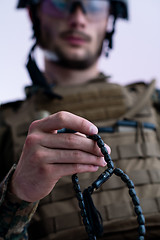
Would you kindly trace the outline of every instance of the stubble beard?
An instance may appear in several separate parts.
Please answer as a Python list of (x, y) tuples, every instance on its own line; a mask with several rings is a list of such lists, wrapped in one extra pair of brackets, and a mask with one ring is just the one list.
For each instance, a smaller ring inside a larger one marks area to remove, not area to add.
[[(39, 41), (39, 45), (43, 48), (42, 49), (48, 50), (56, 56), (56, 58), (52, 60), (55, 64), (62, 66), (65, 68), (77, 70), (83, 70), (87, 69), (93, 65), (94, 65), (97, 60), (100, 56), (102, 51), (104, 37), (103, 35), (97, 44), (96, 50), (93, 50), (92, 52), (88, 50), (88, 52), (86, 49), (86, 53), (84, 57), (80, 59), (78, 57), (76, 58), (71, 59), (69, 55), (68, 57), (68, 53), (65, 52), (61, 46), (56, 46), (48, 48), (48, 44), (47, 41), (48, 40), (44, 41), (42, 39)], [(48, 37), (47, 39), (49, 39)]]
[(68, 56), (68, 54), (64, 53), (63, 49), (59, 47), (56, 47), (54, 52), (58, 58), (58, 61), (56, 63), (66, 68), (77, 70), (84, 70), (90, 67), (95, 64), (95, 63), (101, 54), (102, 50), (103, 39), (98, 44), (97, 48), (98, 49), (92, 52), (88, 50), (88, 51), (86, 50), (85, 56), (82, 58), (81, 59), (77, 57), (78, 58), (74, 58), (73, 56), (73, 59)]
[(86, 53), (84, 57), (80, 59), (70, 59), (67, 54), (64, 54), (63, 50), (59, 48), (57, 48), (55, 49), (55, 53), (58, 57), (57, 65), (58, 64), (59, 64), (66, 68), (74, 69), (77, 70), (81, 70), (86, 69), (92, 66), (97, 60), (101, 52), (102, 47), (100, 46), (96, 52), (97, 53), (92, 53), (88, 51)]

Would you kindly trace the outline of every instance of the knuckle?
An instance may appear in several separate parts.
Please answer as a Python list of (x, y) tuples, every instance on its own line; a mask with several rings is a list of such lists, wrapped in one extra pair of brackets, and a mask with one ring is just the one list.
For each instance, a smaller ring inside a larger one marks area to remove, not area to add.
[(75, 158), (78, 162), (82, 157), (82, 155), (81, 151), (75, 150), (73, 152), (72, 150), (73, 158), (74, 160)]
[(33, 132), (37, 127), (37, 126), (39, 122), (39, 120), (36, 120), (32, 122), (29, 127), (29, 133)]
[(48, 177), (50, 174), (50, 169), (48, 165), (46, 164), (44, 164), (40, 166), (38, 170), (39, 171), (39, 175), (44, 177), (44, 176)]
[(73, 146), (75, 145), (76, 137), (74, 134), (71, 134), (67, 135), (65, 140), (67, 145), (70, 146), (70, 145)]
[(73, 168), (75, 173), (77, 173), (81, 172), (81, 165), (79, 164), (73, 164)]
[(66, 117), (66, 112), (64, 111), (60, 111), (58, 112), (57, 112), (55, 116), (56, 116), (57, 120), (58, 121), (60, 122), (58, 123), (63, 123), (65, 121)]
[(32, 154), (32, 155), (30, 159), (31, 162), (34, 163), (38, 163), (38, 165), (41, 161), (42, 163), (42, 161), (45, 157), (44, 151), (43, 151), (40, 149), (36, 149)]
[(87, 127), (87, 123), (86, 119), (82, 118), (81, 121), (81, 129), (86, 129)]
[(30, 148), (31, 147), (32, 147), (38, 144), (39, 140), (39, 136), (36, 134), (29, 134), (26, 139), (25, 144), (26, 146)]

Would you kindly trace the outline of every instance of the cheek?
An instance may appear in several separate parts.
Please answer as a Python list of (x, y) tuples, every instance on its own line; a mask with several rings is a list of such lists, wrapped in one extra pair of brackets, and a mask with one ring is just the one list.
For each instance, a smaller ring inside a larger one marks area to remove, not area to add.
[(43, 13), (40, 17), (40, 27), (42, 39), (44, 39), (50, 41), (52, 38), (52, 42), (54, 38), (55, 38), (57, 34), (57, 25), (56, 21), (54, 21), (48, 16), (44, 14)]
[(91, 32), (94, 39), (99, 39), (100, 41), (100, 39), (105, 37), (106, 32), (107, 28), (107, 20), (105, 20), (103, 19), (102, 21), (100, 20), (96, 22), (93, 23), (90, 27), (90, 32)]
[(41, 26), (41, 34), (43, 41), (44, 41), (48, 44), (46, 45), (49, 45), (54, 42), (54, 41), (56, 38), (58, 34), (56, 30), (56, 27), (55, 26), (51, 27), (48, 23), (43, 23)]
[(103, 27), (105, 28), (100, 28), (98, 24), (96, 28), (94, 28), (94, 36), (93, 37), (95, 41), (94, 40), (95, 44), (99, 44), (97, 45), (101, 44), (105, 36), (106, 32), (106, 26)]

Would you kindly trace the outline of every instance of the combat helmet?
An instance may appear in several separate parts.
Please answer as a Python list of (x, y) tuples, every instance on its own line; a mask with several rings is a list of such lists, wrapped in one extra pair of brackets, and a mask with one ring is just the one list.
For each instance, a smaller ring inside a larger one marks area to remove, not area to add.
[[(107, 0), (110, 1), (111, 5), (111, 13), (116, 19), (119, 18), (128, 19), (128, 0)], [(19, 0), (18, 3), (17, 8), (24, 8), (28, 6), (28, 7), (30, 6), (37, 5), (42, 0)]]

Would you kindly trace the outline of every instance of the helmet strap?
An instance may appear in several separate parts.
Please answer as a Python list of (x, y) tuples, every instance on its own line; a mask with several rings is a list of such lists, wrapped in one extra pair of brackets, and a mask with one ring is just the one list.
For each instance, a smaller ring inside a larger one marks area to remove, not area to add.
[(31, 49), (28, 56), (28, 60), (26, 66), (29, 73), (29, 74), (34, 86), (38, 89), (42, 89), (45, 94), (47, 94), (47, 96), (56, 98), (61, 99), (62, 97), (60, 95), (56, 94), (53, 92), (51, 87), (47, 82), (46, 77), (45, 79), (44, 75), (39, 69), (34, 58), (34, 50), (37, 44), (38, 43), (34, 43), (34, 44)]
[[(104, 48), (105, 56), (108, 57), (109, 55), (109, 50), (112, 49), (113, 49), (113, 35), (115, 32), (116, 17), (114, 17), (112, 25), (112, 30), (108, 32), (107, 30), (106, 35), (104, 41)], [(107, 44), (106, 42), (107, 40)]]

